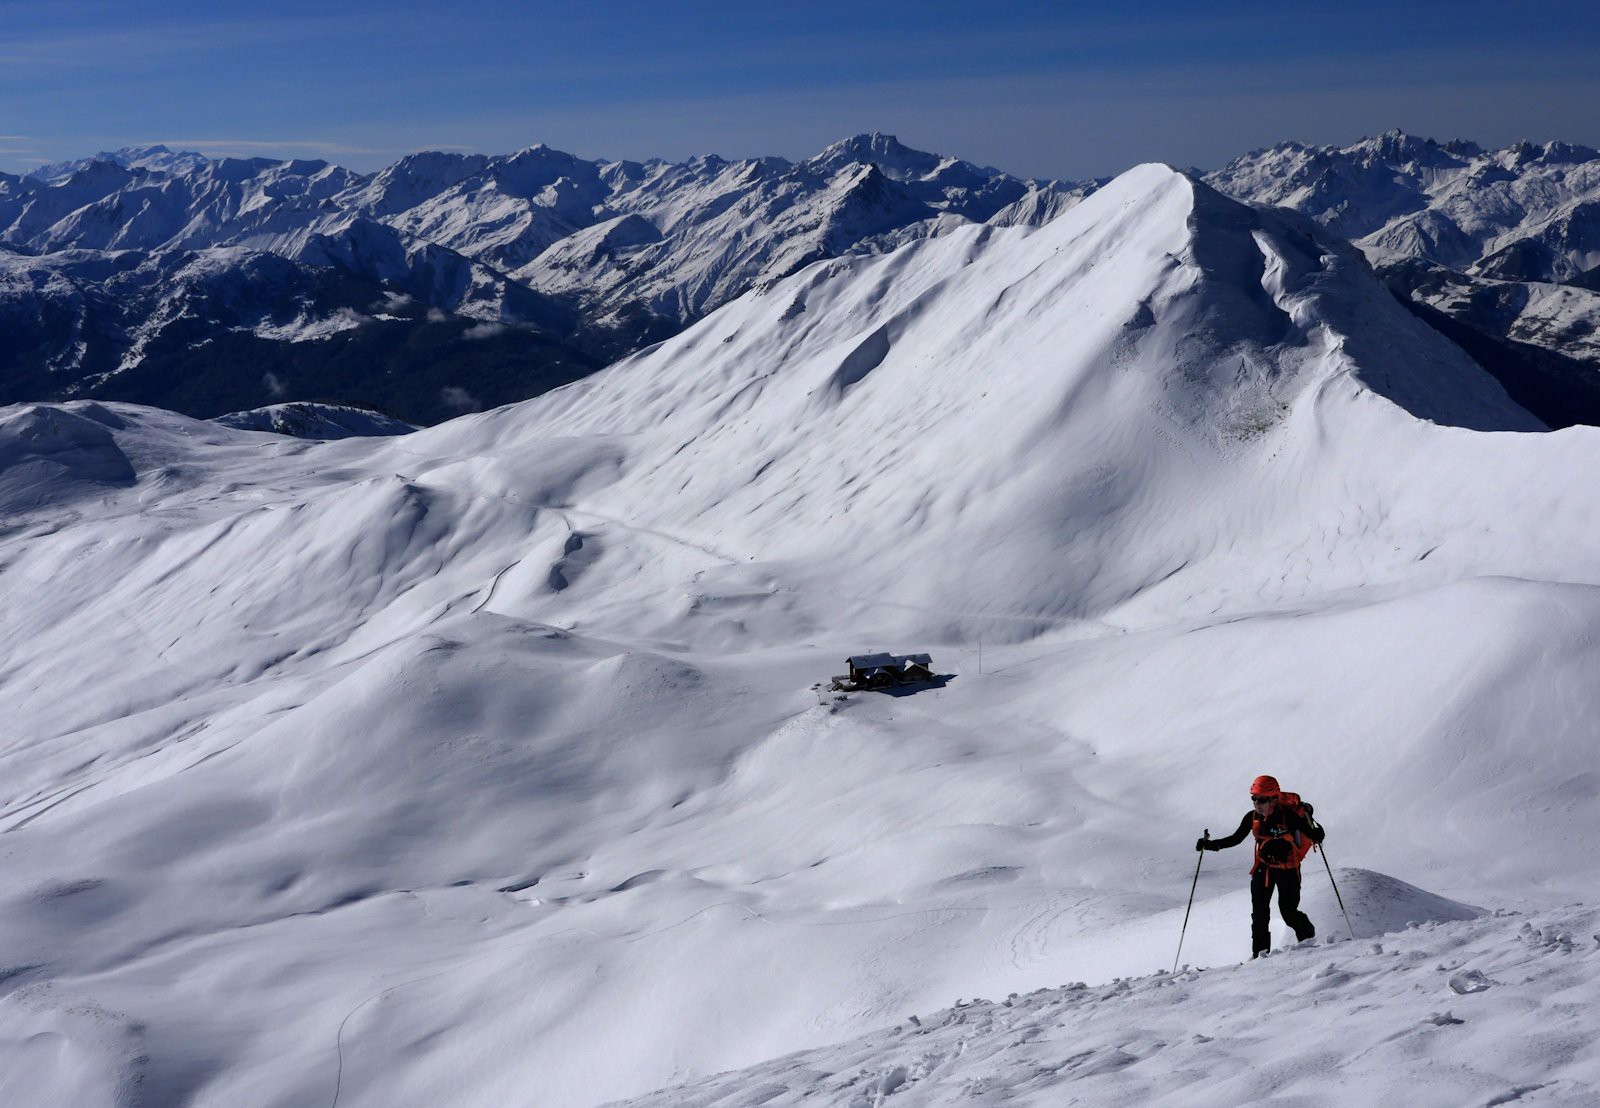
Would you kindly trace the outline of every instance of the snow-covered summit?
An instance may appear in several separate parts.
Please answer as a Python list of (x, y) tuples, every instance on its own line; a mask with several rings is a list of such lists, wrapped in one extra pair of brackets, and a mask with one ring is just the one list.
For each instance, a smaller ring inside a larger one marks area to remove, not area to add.
[(872, 164), (897, 181), (925, 180), (952, 163), (963, 166), (976, 175), (986, 177), (1002, 176), (1001, 171), (990, 167), (981, 167), (907, 147), (894, 136), (873, 132), (856, 135), (833, 144), (803, 163), (821, 172), (832, 172), (843, 166), (853, 164)]
[[(665, 513), (692, 520), (708, 546), (739, 549), (776, 540), (827, 561), (921, 558), (917, 579), (883, 585), (894, 596), (933, 587), (967, 592), (967, 608), (1041, 620), (1100, 612), (1148, 586), (1156, 565), (1197, 567), (1212, 538), (1166, 532), (1156, 505), (1165, 497), (1202, 497), (1228, 516), (1236, 478), (1269, 455), (1287, 467), (1315, 398), (1371, 389), (1430, 421), (1484, 429), (1537, 429), (1490, 378), (1397, 305), (1352, 249), (1306, 221), (1244, 206), (1165, 166), (1132, 170), (1041, 230), (1005, 232), (971, 227), (882, 256), (838, 259), (763, 290), (635, 360), (551, 398), (534, 419), (517, 412), (483, 418), (515, 424), (499, 433), (508, 443), (555, 432), (627, 433), (629, 465)], [(1101, 505), (1078, 540), (1136, 513), (1152, 531), (1113, 568), (1091, 558), (1077, 569), (1054, 556), (1054, 528), (1017, 529), (1011, 520), (1076, 513), (1087, 501)], [(891, 524), (914, 505), (915, 515), (1009, 535), (989, 556), (997, 571), (974, 582), (962, 565), (938, 558), (935, 526), (908, 537)], [(833, 459), (817, 496), (786, 495), (818, 451)], [(1149, 436), (1168, 436), (1178, 453), (1157, 472), (1150, 469)], [(1099, 404), (1131, 405), (1132, 414), (1108, 426), (1095, 412)], [(1092, 453), (1100, 478), (1062, 483)], [(437, 432), (446, 439), (479, 432), (453, 424)], [(979, 470), (958, 464), (968, 456), (987, 460)], [(1053, 564), (1044, 578), (1019, 567)], [(738, 412), (707, 425), (710, 412)]]
[(29, 172), (26, 176), (53, 184), (59, 184), (98, 163), (107, 163), (125, 168), (150, 170), (177, 175), (201, 170), (211, 159), (195, 151), (173, 151), (164, 145), (155, 144), (139, 147), (126, 147), (113, 151), (103, 151), (91, 157), (41, 166)]

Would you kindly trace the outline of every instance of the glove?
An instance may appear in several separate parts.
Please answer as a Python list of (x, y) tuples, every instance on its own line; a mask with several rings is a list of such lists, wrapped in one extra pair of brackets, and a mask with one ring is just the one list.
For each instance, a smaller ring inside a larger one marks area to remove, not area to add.
[(1213, 850), (1215, 849), (1211, 842), (1208, 838), (1200, 838), (1196, 844), (1196, 851), (1202, 851)]

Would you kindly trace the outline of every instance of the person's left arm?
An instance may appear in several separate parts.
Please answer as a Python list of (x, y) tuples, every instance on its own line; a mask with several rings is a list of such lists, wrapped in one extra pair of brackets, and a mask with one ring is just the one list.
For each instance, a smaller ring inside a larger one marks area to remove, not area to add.
[(1298, 817), (1299, 823), (1298, 829), (1306, 834), (1313, 843), (1321, 844), (1325, 836), (1325, 830), (1313, 817), (1312, 805), (1305, 804)]

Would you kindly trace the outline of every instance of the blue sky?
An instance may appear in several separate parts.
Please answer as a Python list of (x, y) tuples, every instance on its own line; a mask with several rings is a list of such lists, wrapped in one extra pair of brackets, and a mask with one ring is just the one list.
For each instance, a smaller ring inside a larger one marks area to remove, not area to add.
[(1109, 174), (1145, 159), (1211, 168), (1244, 151), (1288, 138), (1341, 143), (1394, 127), (1440, 138), (1461, 136), (1491, 145), (1558, 137), (1600, 146), (1600, 14), (1593, 0), (1292, 3), (1126, 3), (768, 2), (441, 3), (285, 2), (254, 6), (162, 0), (134, 4), (79, 0), (0, 0), (0, 168), (13, 172), (107, 148), (159, 142), (212, 154), (321, 157), (360, 169), (374, 169), (413, 149), (444, 148), (504, 152), (541, 141), (586, 157), (804, 156), (843, 136), (878, 129), (911, 144), (1033, 176), (1072, 178)]

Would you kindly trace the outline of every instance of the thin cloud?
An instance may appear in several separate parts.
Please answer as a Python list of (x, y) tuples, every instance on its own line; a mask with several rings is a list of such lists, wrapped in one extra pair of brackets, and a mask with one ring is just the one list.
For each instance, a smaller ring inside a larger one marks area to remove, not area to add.
[(304, 139), (284, 140), (167, 138), (136, 143), (132, 145), (162, 145), (196, 150), (203, 153), (208, 150), (221, 151), (277, 151), (314, 150), (326, 153), (349, 154), (381, 154), (397, 152), (392, 150), (358, 146), (337, 142)]
[(205, 138), (164, 138), (140, 141), (126, 144), (136, 146), (162, 145), (171, 149), (188, 150), (211, 155), (228, 155), (271, 154), (288, 155), (304, 153), (325, 157), (356, 156), (393, 158), (421, 151), (433, 151), (467, 153), (477, 152), (478, 147), (468, 145), (412, 143), (395, 146), (365, 146), (335, 141), (306, 139), (278, 140)]
[(148, 67), (159, 57), (214, 52), (225, 46), (240, 46), (258, 49), (264, 46), (290, 46), (331, 36), (373, 32), (370, 24), (354, 16), (309, 16), (296, 18), (216, 19), (201, 22), (172, 20), (151, 25), (117, 27), (101, 30), (59, 30), (44, 34), (13, 36), (0, 56), (0, 63), (19, 67), (108, 66), (119, 70)]

